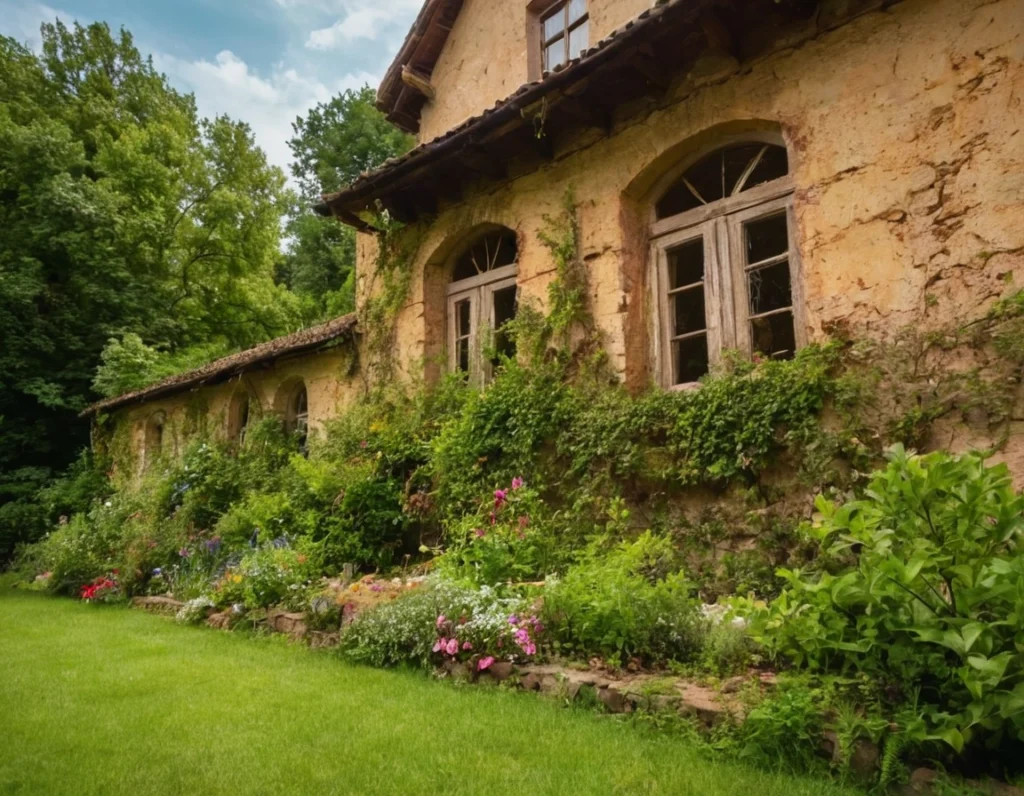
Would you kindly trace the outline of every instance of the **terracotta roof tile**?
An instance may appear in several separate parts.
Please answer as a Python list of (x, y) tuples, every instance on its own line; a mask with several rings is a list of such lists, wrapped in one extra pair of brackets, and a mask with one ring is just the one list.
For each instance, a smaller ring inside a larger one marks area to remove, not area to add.
[(199, 368), (183, 373), (174, 375), (136, 391), (100, 401), (88, 407), (81, 413), (82, 417), (117, 408), (130, 403), (139, 403), (179, 392), (204, 384), (217, 382), (243, 372), (254, 365), (274, 360), (284, 356), (319, 350), (336, 340), (354, 334), (357, 323), (356, 317), (353, 313), (301, 331), (266, 342), (249, 349), (221, 358)]

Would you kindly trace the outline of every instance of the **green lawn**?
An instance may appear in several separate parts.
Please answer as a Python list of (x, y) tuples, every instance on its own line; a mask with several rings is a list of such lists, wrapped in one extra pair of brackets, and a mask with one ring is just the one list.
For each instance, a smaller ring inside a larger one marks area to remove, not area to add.
[(35, 595), (0, 592), (0, 794), (356, 794), (485, 793), (564, 794), (639, 793), (766, 796), (820, 796), (841, 791), (821, 781), (795, 779), (707, 761), (678, 738), (659, 737), (593, 714), (566, 710), (534, 697), (491, 689), (453, 688), (416, 675), (354, 668), (331, 657), (269, 640), (255, 640), (209, 630), (180, 627), (168, 620), (122, 609), (100, 608)]

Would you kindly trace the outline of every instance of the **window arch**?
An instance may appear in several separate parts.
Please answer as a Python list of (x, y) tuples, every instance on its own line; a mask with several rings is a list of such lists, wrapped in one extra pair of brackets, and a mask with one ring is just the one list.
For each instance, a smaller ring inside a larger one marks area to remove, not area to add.
[(250, 394), (242, 387), (233, 396), (229, 407), (228, 422), (228, 437), (229, 441), (236, 444), (240, 447), (244, 444), (246, 435), (251, 417), (252, 410)]
[(698, 381), (720, 357), (724, 349), (732, 348), (770, 358), (791, 358), (801, 341), (799, 287), (796, 252), (792, 240), (792, 182), (787, 151), (781, 141), (754, 139), (732, 141), (688, 161), (653, 201), (651, 283), (658, 315), (656, 349), (660, 381), (666, 387), (679, 387)]
[(506, 227), (493, 227), (479, 234), (456, 255), (452, 269), (452, 278), (447, 290), (449, 362), (452, 371), (464, 373), (472, 381), (479, 383), (488, 379), (503, 356), (515, 356), (514, 342), (502, 331), (505, 324), (514, 319), (518, 311), (517, 277), (519, 252), (517, 234)]
[(305, 451), (308, 439), (309, 427), (309, 401), (307, 388), (302, 378), (294, 377), (284, 382), (277, 391), (274, 400), (274, 410), (282, 419), (285, 432), (298, 438), (301, 450)]
[(162, 411), (158, 411), (150, 415), (146, 422), (144, 430), (144, 441), (143, 460), (145, 469), (150, 467), (162, 454), (166, 421), (166, 414)]

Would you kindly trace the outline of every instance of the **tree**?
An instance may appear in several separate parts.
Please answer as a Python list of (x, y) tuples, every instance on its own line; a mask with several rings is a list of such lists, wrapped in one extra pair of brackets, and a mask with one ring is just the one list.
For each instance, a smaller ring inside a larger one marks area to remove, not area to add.
[(355, 234), (332, 218), (319, 217), (311, 209), (323, 196), (353, 182), (359, 175), (408, 150), (414, 140), (392, 126), (374, 106), (374, 92), (369, 86), (356, 91), (349, 90), (316, 107), (293, 123), (294, 136), (289, 143), (294, 159), (290, 170), (300, 190), (293, 196), (286, 230), (291, 246), (279, 266), (278, 277), (305, 301), (309, 311), (317, 318), (332, 317), (354, 310)]
[(192, 96), (177, 93), (136, 48), (127, 30), (114, 36), (105, 24), (68, 27), (59, 22), (42, 26), (43, 50), (38, 56), (9, 38), (0, 38), (0, 229), (0, 463), (0, 560), (14, 543), (39, 533), (47, 521), (30, 497), (51, 474), (68, 466), (88, 440), (88, 428), (76, 414), (95, 397), (90, 388), (102, 351), (110, 338), (132, 332), (166, 356), (176, 356), (196, 345), (240, 348), (296, 328), (301, 321), (299, 300), (274, 280), (284, 199), (284, 174), (268, 164), (247, 126), (226, 118), (199, 119)]

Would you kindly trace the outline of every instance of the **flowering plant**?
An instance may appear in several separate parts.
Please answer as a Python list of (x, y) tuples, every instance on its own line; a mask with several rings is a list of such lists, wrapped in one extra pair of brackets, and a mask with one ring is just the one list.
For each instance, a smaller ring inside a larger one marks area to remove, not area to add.
[(558, 545), (548, 530), (545, 520), (549, 513), (537, 490), (527, 485), (522, 477), (515, 477), (509, 486), (496, 489), (480, 502), (478, 512), (462, 519), (448, 534), (451, 544), (440, 563), (446, 575), (456, 580), (468, 580), (480, 584), (493, 584), (512, 581), (540, 581), (557, 563)]
[(80, 593), (81, 599), (87, 602), (108, 603), (116, 601), (122, 596), (121, 586), (116, 579), (117, 572), (116, 570), (109, 576), (103, 576), (82, 587)]

